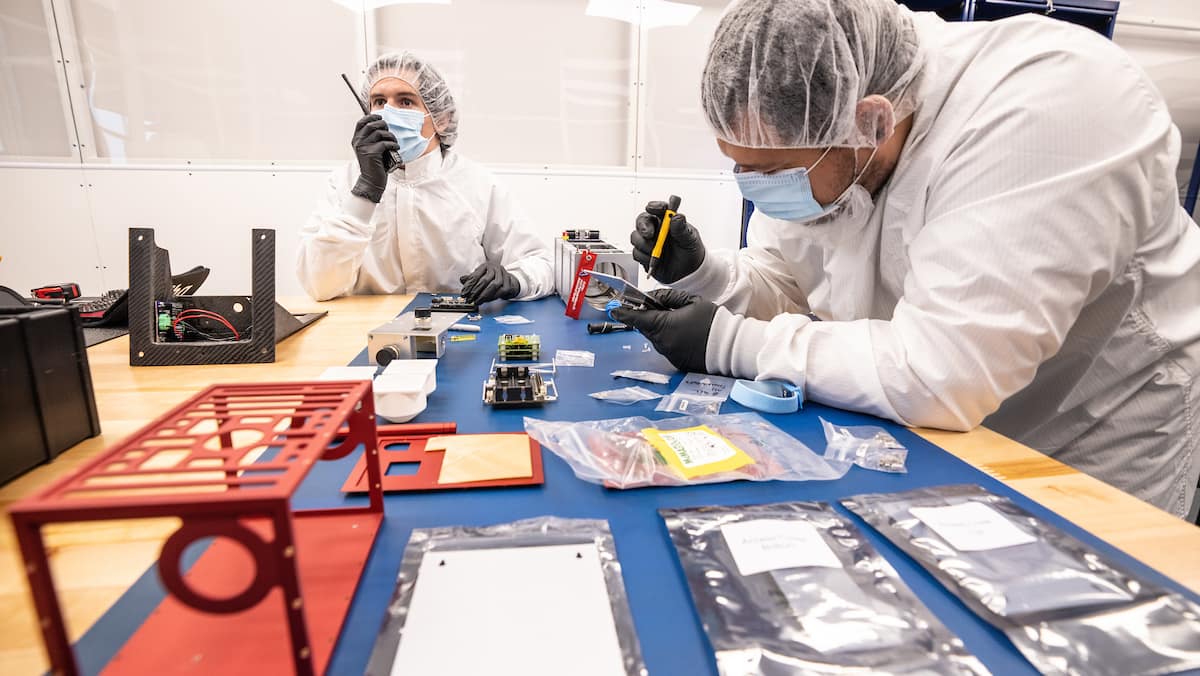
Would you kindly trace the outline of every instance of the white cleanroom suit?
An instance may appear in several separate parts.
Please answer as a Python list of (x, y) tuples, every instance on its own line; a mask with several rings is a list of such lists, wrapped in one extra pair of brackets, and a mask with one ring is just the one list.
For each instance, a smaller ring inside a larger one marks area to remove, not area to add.
[(549, 242), (535, 235), (513, 197), (488, 170), (448, 149), (429, 153), (391, 172), (379, 205), (351, 193), (359, 168), (352, 162), (333, 172), (314, 212), (301, 231), (297, 273), (305, 290), (319, 301), (351, 293), (373, 294), (428, 292), (457, 293), (462, 287), (458, 277), (470, 273), (486, 260), (497, 260), (521, 282), (520, 300), (538, 298), (554, 292), (552, 255)]
[(1178, 515), (1188, 512), (1200, 473), (1200, 229), (1180, 207), (1175, 178), (1181, 139), (1158, 92), (1144, 72), (1118, 47), (1087, 30), (1034, 16), (984, 23), (947, 24), (931, 14), (915, 14), (916, 34), (925, 53), (912, 129), (894, 171), (864, 222), (808, 226), (755, 215), (742, 251), (710, 251), (699, 269), (673, 285), (720, 303), (705, 350), (708, 370), (746, 378), (781, 379), (803, 386), (808, 399), (916, 425), (965, 431), (981, 423)]

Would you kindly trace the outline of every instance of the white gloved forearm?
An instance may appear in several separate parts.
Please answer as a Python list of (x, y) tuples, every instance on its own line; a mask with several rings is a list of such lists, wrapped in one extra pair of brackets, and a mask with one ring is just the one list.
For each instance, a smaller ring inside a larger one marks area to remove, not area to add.
[(305, 291), (316, 300), (327, 300), (352, 292), (366, 251), (370, 244), (374, 233), (372, 218), (377, 205), (369, 200), (352, 194), (347, 190), (340, 190), (325, 199), (301, 230), (297, 261), (297, 275)]
[(729, 291), (730, 283), (732, 279), (731, 272), (733, 268), (730, 259), (736, 252), (725, 250), (710, 250), (706, 251), (704, 259), (699, 268), (669, 286), (673, 288), (691, 293), (721, 305)]
[(706, 368), (709, 373), (732, 376), (738, 378), (752, 380), (756, 378), (758, 371), (758, 355), (763, 352), (768, 340), (767, 330), (769, 322), (735, 315), (724, 307), (718, 307), (709, 332), (705, 355)]
[(706, 364), (708, 372), (751, 380), (778, 380), (794, 384), (808, 399), (850, 410), (865, 412), (906, 424), (890, 403), (873, 368), (847, 368), (847, 363), (871, 363), (871, 340), (867, 321), (851, 322), (817, 322), (803, 314), (782, 314), (768, 322), (736, 315), (720, 307), (713, 319), (706, 350)]
[(523, 260), (505, 265), (505, 269), (518, 279), (521, 287), (520, 294), (513, 300), (534, 300), (554, 293), (553, 270), (552, 262), (541, 255), (541, 252), (535, 252)]

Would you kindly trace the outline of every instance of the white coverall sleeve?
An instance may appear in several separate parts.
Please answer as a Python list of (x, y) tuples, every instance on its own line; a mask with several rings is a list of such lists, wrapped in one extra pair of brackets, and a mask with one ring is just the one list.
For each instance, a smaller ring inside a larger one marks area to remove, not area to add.
[[(756, 211), (751, 217), (747, 233), (747, 247), (739, 250), (708, 250), (699, 269), (670, 286), (698, 295), (722, 306), (736, 314), (754, 318), (769, 319), (781, 313), (806, 313), (810, 311), (805, 298), (812, 289), (801, 288), (801, 282), (791, 272), (796, 266), (788, 264), (781, 253), (778, 223)], [(814, 263), (819, 267), (819, 260)]]
[(377, 205), (350, 192), (350, 181), (356, 179), (354, 167), (348, 166), (333, 171), (313, 213), (301, 229), (297, 263), (297, 275), (305, 291), (316, 300), (321, 301), (349, 294), (353, 291), (364, 256), (371, 241), (374, 231), (371, 219)]
[(967, 127), (939, 140), (936, 122), (926, 141), (950, 144), (927, 195), (924, 227), (909, 245), (910, 273), (890, 321), (813, 322), (799, 315), (781, 315), (766, 323), (718, 311), (708, 343), (708, 366), (742, 377), (786, 380), (802, 386), (810, 400), (893, 419), (904, 424), (964, 431), (972, 428), (1033, 379), (1041, 363), (1056, 354), (1083, 307), (1128, 267), (1140, 231), (1153, 227), (1152, 214), (1172, 212), (1154, 206), (1175, 196), (1163, 195), (1160, 165), (1173, 127), (1162, 103), (1131, 65), (1100, 78), (1086, 72), (1078, 60), (1033, 73), (1010, 73)]
[(547, 296), (554, 292), (553, 263), (549, 241), (538, 237), (517, 201), (507, 189), (493, 179), (484, 228), (482, 243), (486, 258), (491, 261), (497, 261), (520, 281), (521, 291), (516, 300), (531, 300)]

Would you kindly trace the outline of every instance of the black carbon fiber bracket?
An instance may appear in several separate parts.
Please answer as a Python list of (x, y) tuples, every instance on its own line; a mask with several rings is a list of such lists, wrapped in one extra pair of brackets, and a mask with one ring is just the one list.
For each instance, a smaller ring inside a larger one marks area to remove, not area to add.
[(275, 231), (270, 229), (254, 229), (251, 234), (252, 262), (252, 296), (187, 296), (189, 305), (219, 312), (249, 338), (233, 342), (209, 341), (157, 342), (155, 301), (175, 301), (168, 251), (156, 245), (153, 228), (129, 228), (129, 316), (130, 344), (129, 363), (133, 366), (194, 365), (275, 362), (275, 342), (284, 338), (326, 314), (306, 315), (299, 320), (275, 303)]

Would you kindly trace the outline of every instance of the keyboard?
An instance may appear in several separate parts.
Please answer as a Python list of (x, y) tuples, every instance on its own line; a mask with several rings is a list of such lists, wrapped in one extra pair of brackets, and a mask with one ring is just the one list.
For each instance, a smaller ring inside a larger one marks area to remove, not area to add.
[(83, 299), (73, 305), (79, 308), (79, 316), (88, 319), (96, 319), (104, 316), (104, 312), (108, 312), (121, 298), (126, 292), (124, 288), (117, 288), (112, 291), (105, 292), (100, 298), (88, 299)]

